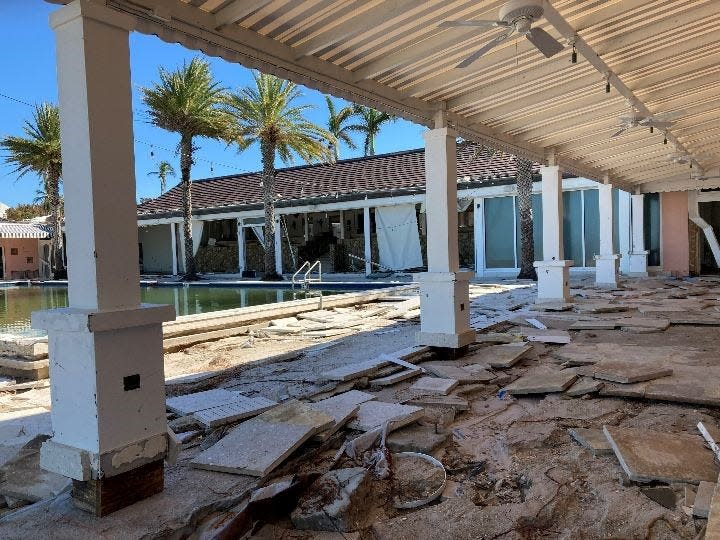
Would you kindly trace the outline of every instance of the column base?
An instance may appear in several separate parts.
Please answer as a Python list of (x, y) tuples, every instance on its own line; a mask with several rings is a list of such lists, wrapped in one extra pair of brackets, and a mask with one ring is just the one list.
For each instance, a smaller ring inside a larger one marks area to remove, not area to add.
[(416, 335), (416, 344), (437, 348), (457, 350), (466, 347), (475, 341), (476, 334), (469, 324), (469, 281), (474, 273), (470, 272), (428, 272), (417, 275), (420, 286), (421, 308), (421, 329)]
[(628, 275), (632, 277), (648, 277), (647, 266), (647, 259), (648, 251), (643, 251), (641, 252), (633, 252), (629, 253), (629, 268)]
[(102, 517), (159, 493), (164, 490), (164, 465), (162, 460), (158, 460), (115, 476), (89, 480), (85, 481), (73, 480), (71, 497), (75, 506), (98, 517)]
[(617, 287), (618, 283), (618, 272), (620, 257), (618, 254), (611, 254), (609, 255), (599, 255), (595, 256), (596, 266), (596, 286), (605, 287)]
[(569, 290), (569, 268), (574, 262), (570, 260), (552, 260), (548, 261), (538, 261), (534, 262), (534, 266), (537, 270), (538, 278), (538, 294), (536, 303), (560, 302), (565, 303), (569, 302), (571, 298)]

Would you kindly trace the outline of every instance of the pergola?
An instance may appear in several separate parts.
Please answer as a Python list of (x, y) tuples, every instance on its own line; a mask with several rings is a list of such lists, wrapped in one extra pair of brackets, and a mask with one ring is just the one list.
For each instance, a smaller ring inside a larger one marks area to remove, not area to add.
[[(468, 278), (458, 266), (455, 147), (458, 136), (542, 162), (543, 261), (538, 261), (538, 301), (565, 301), (568, 297), (568, 265), (562, 254), (562, 171), (600, 181), (601, 238), (597, 282), (615, 285), (618, 259), (612, 237), (612, 185), (633, 194), (631, 271), (641, 275), (646, 272), (642, 219), (642, 193), (720, 187), (720, 180), (701, 179), (720, 164), (720, 32), (720, 13), (715, 0), (527, 0), (544, 8), (544, 15), (534, 23), (566, 46), (560, 53), (548, 59), (521, 36), (510, 37), (467, 68), (456, 68), (458, 63), (502, 31), (439, 27), (444, 20), (497, 19), (500, 0), (77, 0), (51, 15), (57, 41), (71, 308), (35, 314), (34, 325), (48, 330), (50, 338), (54, 437), (43, 446), (42, 466), (75, 479), (76, 498), (100, 515), (162, 489), (163, 460), (168, 446), (165, 417), (161, 322), (173, 317), (172, 308), (139, 304), (134, 170), (128, 32), (141, 32), (397, 115), (428, 127), (426, 141), (428, 272), (420, 276), (422, 320), (418, 343), (460, 351), (475, 338), (468, 322)], [(675, 123), (665, 130), (636, 126), (613, 138), (620, 118), (632, 110), (639, 117), (678, 112)], [(574, 47), (578, 63), (570, 62)]]

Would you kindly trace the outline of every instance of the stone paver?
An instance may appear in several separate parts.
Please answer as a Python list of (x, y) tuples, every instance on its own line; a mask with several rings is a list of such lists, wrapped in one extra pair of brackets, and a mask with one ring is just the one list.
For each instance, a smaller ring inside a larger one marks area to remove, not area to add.
[(450, 393), (459, 383), (459, 381), (454, 379), (449, 379), (437, 377), (422, 377), (408, 389), (415, 392), (424, 393), (446, 395)]
[(352, 429), (363, 431), (368, 431), (381, 426), (387, 422), (389, 432), (414, 422), (424, 415), (424, 409), (421, 407), (375, 401), (369, 401), (361, 404), (355, 418), (347, 425)]
[(594, 456), (603, 455), (609, 455), (613, 454), (612, 448), (603, 430), (599, 429), (578, 428), (568, 429), (570, 436), (581, 445), (590, 451)]
[(252, 397), (253, 398), (240, 395), (233, 402), (215, 407), (201, 410), (193, 413), (193, 417), (203, 424), (210, 427), (214, 427), (242, 420), (259, 414), (277, 405), (275, 402), (260, 396)]
[(508, 386), (504, 390), (513, 395), (562, 392), (572, 385), (578, 377), (576, 373), (566, 370), (552, 370), (541, 368), (539, 369), (531, 370)]
[(644, 362), (616, 360), (601, 360), (595, 364), (588, 366), (582, 366), (577, 368), (578, 374), (608, 381), (626, 384), (641, 382), (668, 376), (673, 375), (673, 369), (658, 365), (654, 363)]

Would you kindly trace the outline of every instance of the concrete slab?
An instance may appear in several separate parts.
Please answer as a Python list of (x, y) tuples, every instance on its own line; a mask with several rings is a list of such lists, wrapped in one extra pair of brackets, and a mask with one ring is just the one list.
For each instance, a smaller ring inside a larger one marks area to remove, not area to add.
[(705, 539), (715, 539), (720, 538), (720, 482), (718, 482), (715, 487), (710, 507), (706, 528)]
[(450, 439), (453, 434), (449, 431), (442, 433), (437, 433), (434, 427), (414, 424), (397, 430), (388, 436), (386, 442), (389, 449), (393, 452), (416, 452), (428, 454), (436, 448)]
[(467, 399), (453, 395), (446, 396), (424, 396), (413, 399), (407, 402), (408, 404), (422, 407), (443, 408), (453, 409), (457, 411), (465, 411), (470, 409), (470, 405)]
[(461, 366), (464, 370), (471, 373), (476, 378), (478, 382), (486, 383), (497, 379), (497, 375), (494, 373), (488, 370), (489, 365), (485, 364), (474, 363)]
[(424, 409), (421, 407), (374, 401), (369, 401), (361, 404), (355, 419), (348, 424), (349, 428), (361, 431), (369, 431), (388, 423), (388, 431), (392, 431), (416, 421), (424, 415)]
[(477, 333), (475, 343), (493, 344), (507, 344), (516, 341), (516, 339), (513, 335), (505, 333), (487, 332), (489, 333)]
[(563, 370), (552, 370), (545, 368), (540, 368), (531, 370), (508, 386), (503, 390), (512, 395), (518, 395), (561, 392), (570, 387), (577, 379), (577, 374), (571, 371)]
[(39, 435), (23, 446), (13, 458), (0, 468), (0, 495), (31, 502), (35, 502), (56, 496), (70, 486), (71, 481), (67, 478), (40, 468), (40, 447), (43, 442), (48, 439), (50, 435)]
[(437, 377), (423, 377), (410, 386), (409, 390), (421, 393), (447, 395), (459, 384), (459, 381), (452, 379), (448, 379)]
[(569, 328), (569, 330), (577, 331), (582, 330), (614, 330), (618, 325), (616, 321), (610, 320), (601, 320), (597, 320), (587, 321), (577, 321), (572, 324)]
[(616, 456), (630, 480), (643, 483), (657, 481), (670, 483), (679, 482), (698, 484), (702, 481), (715, 482), (718, 477), (719, 468), (715, 465), (713, 453), (706, 448), (701, 437), (687, 434), (674, 434), (641, 429), (622, 428), (609, 426), (604, 426), (604, 431)]
[(554, 329), (548, 329), (544, 330), (538, 329), (523, 329), (520, 333), (527, 341), (556, 344), (566, 344), (571, 342), (571, 336), (567, 331)]
[(356, 390), (352, 390), (326, 399), (309, 404), (310, 407), (331, 416), (334, 420), (334, 425), (328, 429), (319, 433), (313, 437), (315, 440), (324, 441), (341, 428), (356, 414), (359, 408), (360, 404), (375, 399), (374, 395)]
[(598, 380), (585, 377), (581, 377), (570, 387), (564, 393), (569, 396), (577, 397), (592, 393), (597, 392), (603, 387), (604, 383)]
[(369, 360), (363, 362), (350, 364), (333, 369), (322, 373), (321, 378), (326, 380), (345, 381), (365, 376), (373, 373), (381, 368), (391, 364), (389, 360), (382, 357)]
[(496, 377), (485, 369), (469, 370), (464, 367), (459, 367), (451, 365), (444, 365), (441, 363), (431, 362), (429, 363), (423, 363), (422, 367), (426, 369), (429, 373), (437, 377), (445, 379), (452, 379), (456, 380), (461, 384), (471, 384), (485, 382)]
[(47, 379), (49, 376), (49, 359), (31, 360), (21, 357), (14, 357), (0, 356), (0, 375), (8, 377), (16, 377), (33, 380)]
[(641, 488), (641, 492), (647, 497), (658, 504), (668, 509), (674, 510), (677, 505), (677, 496), (675, 492), (671, 487), (665, 486), (655, 486), (653, 487), (649, 487)]
[(194, 413), (202, 410), (232, 404), (230, 403), (242, 402), (244, 397), (241, 393), (222, 389), (215, 389), (206, 391), (169, 398), (166, 401), (167, 409), (177, 414), (186, 415)]
[(700, 421), (697, 426), (700, 433), (720, 461), (720, 429), (713, 423)]
[(699, 484), (692, 509), (693, 509), (693, 515), (697, 517), (706, 518), (709, 516), (713, 495), (717, 484), (714, 482), (701, 481)]
[(371, 386), (390, 386), (406, 380), (408, 380), (419, 376), (424, 372), (420, 369), (407, 369), (387, 376), (374, 379), (370, 381)]
[(644, 318), (634, 317), (624, 318), (617, 320), (619, 326), (624, 329), (647, 329), (659, 331), (662, 331), (666, 329), (670, 326), (670, 321), (666, 319)]
[(665, 367), (653, 363), (617, 360), (601, 360), (595, 364), (588, 366), (582, 366), (577, 368), (578, 374), (599, 379), (625, 384), (641, 382), (668, 376), (673, 375), (673, 369)]
[(611, 455), (614, 453), (610, 444), (602, 429), (573, 428), (568, 430), (571, 437), (582, 446), (589, 450), (594, 456), (605, 455)]
[(517, 363), (532, 349), (532, 345), (520, 343), (496, 345), (483, 348), (470, 355), (465, 356), (463, 359), (469, 363), (482, 363), (488, 365), (493, 368), (502, 369), (510, 368)]
[(230, 403), (197, 411), (192, 416), (198, 421), (204, 425), (210, 427), (215, 427), (234, 422), (255, 416), (277, 405), (278, 403), (260, 396), (250, 397), (239, 395)]

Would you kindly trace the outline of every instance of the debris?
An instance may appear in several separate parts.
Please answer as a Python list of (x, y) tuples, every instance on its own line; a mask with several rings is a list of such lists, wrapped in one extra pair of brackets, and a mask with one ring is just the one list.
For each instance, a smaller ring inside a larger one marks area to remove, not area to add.
[(534, 307), (538, 310), (543, 311), (567, 311), (573, 308), (573, 303), (561, 303), (545, 302), (543, 303), (536, 303)]
[(598, 429), (574, 428), (568, 430), (571, 437), (581, 445), (590, 451), (594, 456), (605, 455), (611, 455), (614, 453), (610, 444), (602, 430)]
[(677, 500), (675, 492), (672, 488), (664, 486), (657, 487), (649, 487), (641, 488), (641, 492), (650, 499), (668, 509), (673, 510), (676, 508)]
[(368, 516), (367, 511), (367, 499), (371, 494), (371, 480), (368, 471), (362, 467), (356, 467), (329, 471), (314, 482), (300, 500), (297, 507), (291, 514), (291, 521), (296, 528), (303, 530), (331, 531), (349, 532), (363, 527)]
[(470, 406), (468, 400), (452, 395), (446, 396), (422, 396), (411, 399), (407, 403), (414, 405), (425, 407), (446, 408), (450, 408), (459, 411), (469, 410)]
[(570, 387), (576, 380), (578, 376), (574, 373), (566, 370), (551, 370), (547, 368), (540, 368), (531, 370), (504, 389), (508, 393), (512, 395), (518, 395), (544, 393), (561, 392)]
[(362, 431), (370, 431), (383, 425), (388, 424), (388, 432), (399, 428), (414, 422), (423, 416), (424, 410), (420, 407), (375, 401), (369, 401), (360, 405), (356, 419), (352, 420), (348, 425), (351, 429)]
[(568, 396), (577, 397), (588, 394), (598, 392), (604, 385), (604, 383), (600, 381), (585, 377), (581, 377), (570, 387), (565, 392)]
[(486, 364), (493, 368), (502, 369), (509, 368), (515, 365), (526, 354), (532, 349), (532, 345), (521, 343), (496, 345), (483, 348), (474, 353), (462, 358), (469, 363), (481, 363)]
[(370, 380), (370, 386), (390, 386), (411, 378), (417, 377), (423, 373), (423, 370), (419, 368), (411, 369), (400, 371), (396, 373), (382, 377)]
[(718, 469), (714, 462), (713, 453), (706, 449), (701, 437), (685, 434), (674, 434), (641, 429), (623, 428), (604, 426), (604, 431), (618, 460), (630, 479), (637, 482), (646, 482), (659, 481), (671, 483), (682, 482), (697, 484), (701, 481), (715, 481), (718, 477)]
[(697, 426), (699, 431), (718, 459), (720, 460), (720, 430), (715, 424), (707, 422), (700, 421)]
[(720, 538), (720, 482), (718, 482), (715, 487), (710, 506), (705, 536), (708, 540)]
[[(440, 378), (457, 380), (461, 384), (468, 384), (491, 381), (495, 377), (486, 370), (481, 368), (475, 371), (471, 371), (464, 367), (459, 367), (435, 362), (421, 364), (427, 371), (433, 375)], [(489, 374), (490, 378), (486, 378)]]
[(395, 497), (394, 502), (395, 508), (404, 509), (417, 508), (426, 505), (440, 497), (445, 487), (447, 476), (444, 466), (436, 459), (426, 454), (411, 452), (404, 452), (393, 455), (393, 473)]
[(568, 331), (551, 329), (544, 330), (532, 329), (523, 329), (520, 333), (524, 338), (531, 342), (551, 343), (558, 344), (566, 344), (571, 342), (571, 337)]
[(578, 374), (608, 381), (626, 384), (640, 382), (669, 376), (673, 374), (673, 369), (661, 367), (651, 363), (645, 362), (614, 360), (604, 360), (604, 359), (591, 366), (582, 366), (577, 369)]
[(528, 318), (524, 320), (535, 328), (545, 330), (547, 329), (547, 326), (538, 320), (534, 318)]
[(433, 427), (414, 424), (402, 428), (395, 431), (389, 435), (386, 441), (387, 447), (393, 452), (419, 452), (425, 454), (429, 453), (442, 444), (448, 441), (451, 437), (451, 432), (438, 433)]
[(322, 373), (321, 377), (326, 380), (345, 381), (371, 374), (390, 363), (390, 360), (383, 356), (378, 358), (373, 359), (358, 363), (350, 364)]
[(408, 389), (415, 392), (423, 393), (447, 395), (459, 384), (459, 381), (452, 379), (448, 379), (437, 377), (422, 377)]
[(291, 400), (265, 412), (258, 416), (242, 423), (217, 443), (194, 458), (192, 464), (195, 468), (263, 477), (273, 470), (304, 442), (317, 433), (326, 430), (335, 423), (333, 418), (312, 408), (306, 404)]
[(505, 333), (500, 333), (490, 332), (488, 333), (477, 333), (476, 336), (475, 343), (492, 344), (508, 344), (517, 340), (513, 335)]
[(176, 397), (168, 398), (166, 402), (167, 409), (177, 414), (185, 416), (203, 410), (239, 402), (244, 403), (247, 398), (240, 393), (235, 391), (230, 391), (223, 389), (213, 389), (205, 391)]
[(233, 402), (223, 405), (201, 410), (194, 413), (193, 417), (203, 424), (209, 427), (215, 427), (245, 419), (259, 414), (277, 405), (275, 401), (270, 400), (260, 396), (250, 398), (242, 395), (238, 395)]
[(628, 318), (624, 318), (616, 320), (623, 330), (648, 329), (651, 331), (662, 331), (667, 329), (670, 325), (670, 321), (666, 319), (644, 318), (632, 317)]
[(342, 427), (356, 414), (360, 404), (375, 399), (374, 395), (356, 390), (352, 390), (314, 403), (309, 404), (309, 406), (330, 416), (335, 420), (334, 425), (327, 430), (315, 435), (315, 439), (322, 441), (325, 440)]
[(703, 518), (707, 518), (709, 515), (711, 503), (716, 486), (715, 482), (700, 481), (695, 498), (694, 503), (692, 507), (694, 516)]
[(595, 320), (587, 321), (583, 320), (574, 322), (569, 328), (569, 330), (614, 330), (618, 325), (616, 321), (608, 320)]

